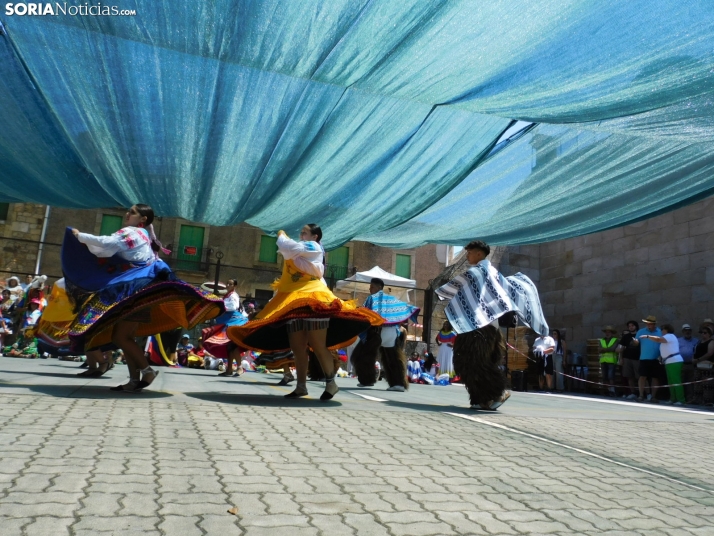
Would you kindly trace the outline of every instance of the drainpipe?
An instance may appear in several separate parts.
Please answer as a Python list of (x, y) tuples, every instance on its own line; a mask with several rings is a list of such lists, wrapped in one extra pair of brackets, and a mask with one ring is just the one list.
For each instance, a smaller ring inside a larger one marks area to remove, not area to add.
[(46, 207), (42, 229), (41, 234), (40, 241), (38, 249), (37, 258), (34, 275), (40, 275), (40, 267), (45, 239), (50, 211), (50, 207), (48, 204)]

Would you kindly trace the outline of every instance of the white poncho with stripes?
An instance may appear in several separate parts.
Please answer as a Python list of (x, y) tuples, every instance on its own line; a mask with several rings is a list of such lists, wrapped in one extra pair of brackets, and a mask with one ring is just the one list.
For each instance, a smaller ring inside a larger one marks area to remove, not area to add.
[(490, 324), (508, 312), (514, 311), (522, 322), (541, 335), (549, 335), (549, 329), (544, 317), (537, 290), (533, 282), (525, 275), (520, 272), (512, 276), (505, 277), (492, 266), (488, 260), (484, 260), (464, 273), (439, 288), (436, 292), (440, 299), (451, 300), (444, 311), (454, 330), (460, 334), (476, 330)]

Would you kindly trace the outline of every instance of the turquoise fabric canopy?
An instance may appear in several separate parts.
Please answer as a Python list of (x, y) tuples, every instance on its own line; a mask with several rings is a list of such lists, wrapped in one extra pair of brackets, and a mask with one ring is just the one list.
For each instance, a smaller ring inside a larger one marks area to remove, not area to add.
[[(712, 146), (714, 139), (714, 9), (708, 0), (685, 3), (672, 0), (563, 0), (499, 1), (349, 0), (165, 2), (126, 0), (118, 7), (136, 11), (136, 16), (24, 16), (0, 14), (0, 107), (0, 199), (85, 208), (150, 203), (158, 214), (223, 226), (246, 221), (267, 231), (294, 230), (309, 220), (322, 224), (328, 249), (354, 238), (394, 247), (409, 247), (429, 242), (460, 244), (477, 236), (499, 244), (532, 243), (573, 236), (631, 222), (709, 196), (714, 185)], [(536, 124), (511, 139), (501, 139), (516, 119)]]

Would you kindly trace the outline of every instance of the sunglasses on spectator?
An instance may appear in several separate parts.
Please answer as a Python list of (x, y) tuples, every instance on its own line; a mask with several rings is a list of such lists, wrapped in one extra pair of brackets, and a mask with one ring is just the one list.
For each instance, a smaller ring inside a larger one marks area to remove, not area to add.
[(702, 330), (697, 333), (701, 334), (705, 334), (704, 333), (712, 335), (711, 334), (711, 332), (707, 330)]

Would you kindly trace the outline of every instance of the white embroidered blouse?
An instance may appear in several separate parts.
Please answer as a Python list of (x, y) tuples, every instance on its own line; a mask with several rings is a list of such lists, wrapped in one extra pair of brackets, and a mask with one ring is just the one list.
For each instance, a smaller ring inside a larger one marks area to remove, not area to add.
[(238, 294), (234, 290), (232, 292), (226, 295), (223, 299), (226, 312), (233, 312), (239, 310), (240, 304), (240, 299)]
[(296, 266), (301, 272), (317, 277), (322, 278), (324, 274), (324, 266), (323, 262), (324, 254), (324, 250), (318, 242), (310, 241), (296, 241), (289, 238), (284, 232), (279, 232), (277, 240), (278, 250), (286, 260), (292, 260)]
[(126, 227), (108, 236), (97, 236), (86, 233), (79, 233), (77, 237), (79, 241), (87, 245), (91, 253), (100, 258), (106, 258), (118, 254), (124, 259), (131, 262), (150, 262), (155, 259), (155, 255), (151, 247), (151, 243), (148, 232), (144, 228), (130, 227)]

